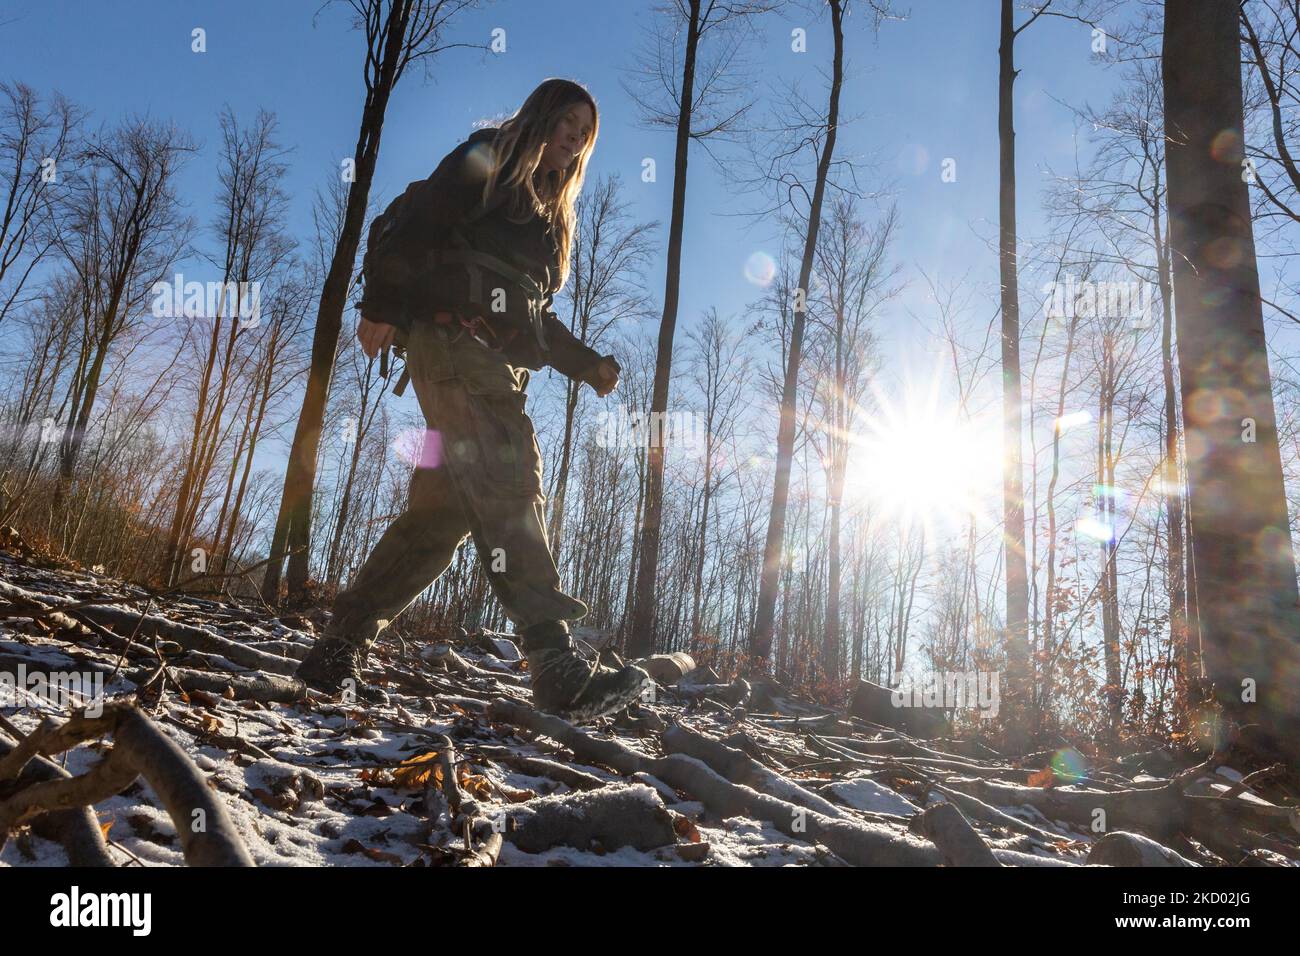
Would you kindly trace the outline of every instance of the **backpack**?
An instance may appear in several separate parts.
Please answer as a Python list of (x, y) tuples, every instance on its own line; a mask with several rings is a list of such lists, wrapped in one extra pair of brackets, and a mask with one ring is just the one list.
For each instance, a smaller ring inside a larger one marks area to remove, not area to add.
[[(521, 293), (515, 301), (524, 300), (527, 326), (543, 351), (549, 349), (543, 327), (544, 309), (550, 290), (541, 286), (528, 274), (505, 260), (474, 248), (467, 236), (478, 222), (503, 205), (506, 197), (500, 191), (486, 203), (480, 202), (450, 225), (446, 239), (431, 250), (417, 268), (431, 270), (444, 266), (458, 266), (466, 272), (466, 304), (474, 314), (483, 314), (489, 305), (483, 277), (485, 271), (494, 275)], [(410, 272), (411, 264), (401, 258), (405, 253), (400, 237), (404, 234), (412, 216), (424, 205), (417, 201), (421, 190), (435, 188), (428, 179), (412, 183), (371, 222), (362, 269), (363, 284), (380, 270), (393, 269)], [(400, 397), (409, 379), (409, 374), (404, 370), (393, 391)], [(388, 379), (387, 351), (381, 354), (380, 375)], [(404, 350), (395, 346), (394, 351), (401, 355)]]

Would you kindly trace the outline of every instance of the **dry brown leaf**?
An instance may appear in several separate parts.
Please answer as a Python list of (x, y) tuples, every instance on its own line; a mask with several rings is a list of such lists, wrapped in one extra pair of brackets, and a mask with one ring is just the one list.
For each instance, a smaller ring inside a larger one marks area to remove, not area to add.
[(709, 843), (702, 842), (686, 844), (677, 844), (674, 848), (676, 853), (682, 860), (690, 862), (703, 862), (708, 856), (711, 848)]
[(403, 760), (391, 773), (396, 788), (409, 789), (422, 789), (427, 785), (431, 778), (436, 785), (441, 783), (441, 769), (437, 763), (439, 751), (431, 751)]
[(470, 773), (463, 763), (459, 769), (458, 775), (460, 784), (474, 797), (481, 800), (490, 800), (492, 795), (492, 788), (490, 783), (484, 775)]
[(342, 848), (342, 852), (349, 854), (362, 854), (375, 861), (391, 863), (397, 865), (402, 865), (403, 861), (398, 855), (365, 846), (354, 838), (348, 840)]
[(298, 806), (299, 800), (297, 793), (290, 789), (282, 790), (277, 793), (273, 793), (263, 788), (253, 788), (251, 792), (253, 796), (265, 805), (275, 810), (289, 811), (294, 809)]
[(199, 690), (185, 692), (184, 698), (187, 702), (216, 710), (219, 704), (219, 698), (212, 694)]
[(517, 789), (504, 785), (498, 785), (498, 789), (506, 798), (510, 803), (522, 803), (535, 798), (539, 795), (536, 792), (528, 789)]
[(1032, 774), (1029, 778), (1027, 782), (1029, 786), (1045, 788), (1051, 788), (1056, 783), (1056, 777), (1054, 772), (1051, 767), (1046, 767)]
[(693, 821), (687, 816), (670, 811), (674, 814), (673, 825), (674, 829), (678, 837), (688, 840), (691, 843), (701, 843), (702, 837)]
[(366, 768), (360, 771), (359, 778), (362, 782), (369, 783), (377, 786), (386, 787), (393, 785), (393, 777), (387, 768)]

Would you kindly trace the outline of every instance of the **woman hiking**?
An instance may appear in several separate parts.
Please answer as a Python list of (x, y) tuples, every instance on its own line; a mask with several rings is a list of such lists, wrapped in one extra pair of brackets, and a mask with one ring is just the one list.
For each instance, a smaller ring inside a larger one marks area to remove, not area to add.
[(338, 595), (330, 624), (296, 671), (308, 685), (331, 694), (350, 689), (365, 700), (381, 700), (384, 692), (366, 686), (360, 674), (378, 634), (447, 569), (459, 544), (470, 534), (494, 592), (510, 618), (527, 657), (536, 707), (579, 722), (614, 713), (638, 699), (649, 675), (633, 665), (614, 669), (587, 661), (576, 652), (567, 624), (586, 615), (587, 605), (563, 591), (544, 528), (541, 454), (524, 403), (529, 371), (548, 366), (606, 396), (615, 388), (621, 369), (611, 356), (602, 356), (577, 340), (551, 310), (551, 300), (567, 279), (576, 205), (598, 130), (597, 104), (584, 88), (566, 79), (548, 79), (534, 90), (516, 114), (496, 128), (480, 129), (443, 159), (429, 179), (415, 183), (373, 224), (363, 265), (364, 287), (357, 335), (365, 354), (372, 358), (395, 343), (406, 347), (406, 367), (428, 427), (423, 452), (411, 480), (408, 506), (383, 535), (349, 587)]

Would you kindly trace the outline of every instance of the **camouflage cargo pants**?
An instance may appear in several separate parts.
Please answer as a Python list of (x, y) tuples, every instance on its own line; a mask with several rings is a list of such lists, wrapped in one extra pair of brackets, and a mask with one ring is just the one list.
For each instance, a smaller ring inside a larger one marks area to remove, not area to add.
[(409, 604), (447, 569), (459, 545), (471, 534), (488, 581), (516, 629), (549, 620), (578, 620), (588, 612), (584, 603), (564, 593), (549, 547), (544, 521), (541, 458), (531, 420), (525, 410), (528, 369), (517, 369), (466, 333), (424, 321), (412, 328), (407, 343), (407, 369), (427, 425), (423, 454), (410, 482), (408, 507), (385, 532), (349, 587), (338, 595), (328, 633), (368, 646)]

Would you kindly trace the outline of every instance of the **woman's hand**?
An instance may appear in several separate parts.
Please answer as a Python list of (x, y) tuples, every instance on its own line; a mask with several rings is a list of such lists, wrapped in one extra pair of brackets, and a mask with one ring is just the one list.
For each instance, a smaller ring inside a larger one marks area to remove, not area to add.
[(591, 383), (598, 396), (604, 397), (612, 392), (616, 388), (621, 371), (620, 367), (616, 361), (607, 357), (598, 364), (593, 374)]
[(372, 359), (386, 348), (392, 345), (397, 328), (390, 324), (370, 321), (362, 317), (357, 330), (357, 336), (365, 355)]

